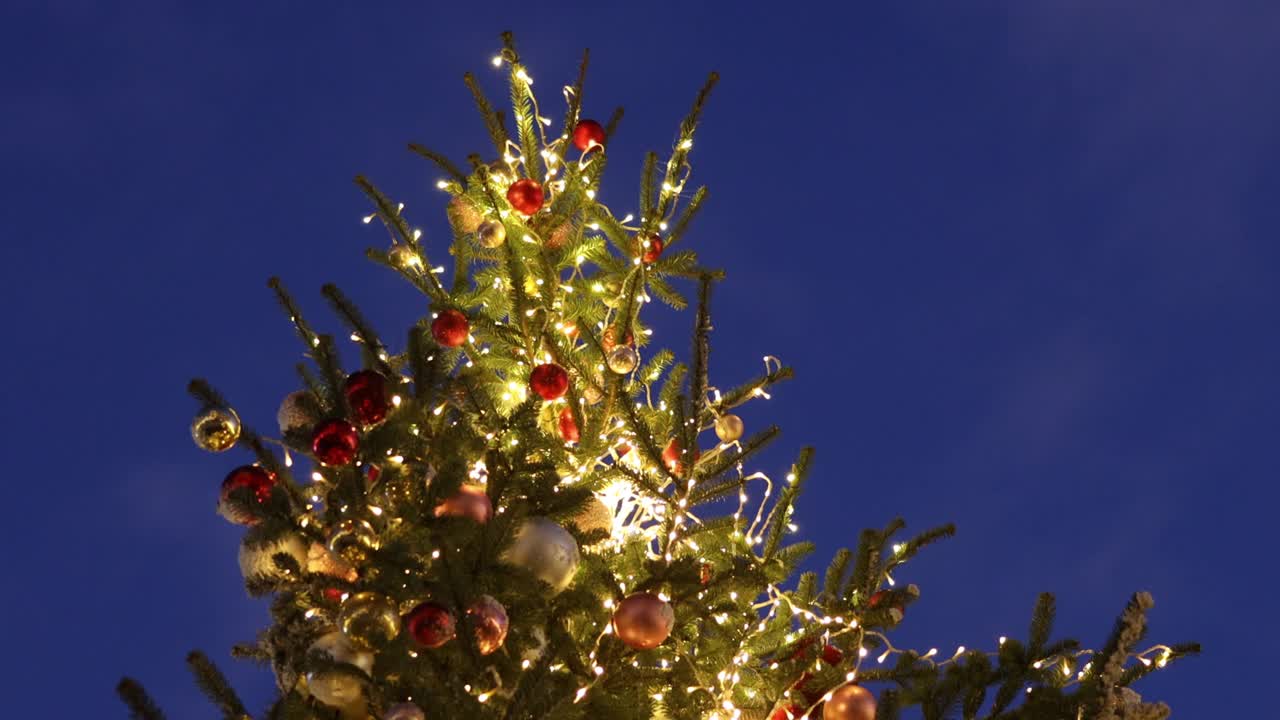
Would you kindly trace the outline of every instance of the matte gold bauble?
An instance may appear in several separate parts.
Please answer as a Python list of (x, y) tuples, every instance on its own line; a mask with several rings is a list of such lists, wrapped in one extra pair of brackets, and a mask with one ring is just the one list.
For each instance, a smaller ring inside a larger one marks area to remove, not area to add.
[(241, 425), (239, 417), (233, 409), (225, 407), (211, 406), (202, 409), (193, 420), (191, 427), (191, 435), (196, 445), (204, 450), (217, 453), (226, 451), (235, 445), (241, 433)]
[(623, 600), (614, 611), (612, 622), (614, 631), (622, 642), (633, 649), (646, 650), (658, 647), (669, 637), (674, 625), (674, 611), (671, 605), (653, 593), (635, 593)]
[(740, 439), (744, 432), (744, 426), (743, 422), (739, 416), (732, 414), (725, 414), (716, 419), (714, 429), (716, 435), (722, 443), (729, 443), (734, 442)]
[(365, 650), (374, 650), (383, 647), (400, 633), (400, 616), (396, 604), (388, 598), (378, 593), (365, 591), (349, 597), (343, 604), (339, 616), (339, 626), (342, 632), (355, 647)]
[(831, 692), (823, 707), (823, 720), (875, 720), (876, 712), (876, 701), (874, 695), (865, 688), (858, 685), (847, 683), (837, 688)]
[(424, 265), (421, 255), (413, 248), (405, 244), (396, 244), (387, 253), (388, 260), (396, 267), (402, 270), (420, 270)]

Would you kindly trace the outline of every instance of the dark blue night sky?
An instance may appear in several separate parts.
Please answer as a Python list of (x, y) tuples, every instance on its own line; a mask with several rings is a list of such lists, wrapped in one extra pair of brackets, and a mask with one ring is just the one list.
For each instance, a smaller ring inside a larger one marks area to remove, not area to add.
[[(495, 99), (505, 96), (500, 75), (488, 65), (502, 29), (514, 29), (545, 108), (558, 108), (583, 46), (593, 48), (585, 113), (604, 119), (617, 103), (628, 108), (611, 153), (603, 196), (620, 213), (633, 208), (643, 151), (664, 150), (707, 70), (723, 73), (693, 153), (694, 183), (710, 185), (710, 202), (689, 239), (707, 263), (729, 272), (714, 301), (713, 382), (728, 387), (758, 371), (767, 353), (796, 367), (798, 379), (743, 413), (749, 428), (777, 422), (785, 434), (760, 469), (780, 476), (801, 444), (817, 445), (817, 465), (798, 515), (802, 537), (819, 543), (818, 560), (900, 513), (914, 530), (953, 519), (961, 531), (897, 575), (923, 589), (897, 639), (919, 649), (994, 646), (997, 636), (1023, 633), (1037, 591), (1059, 592), (1060, 629), (1097, 646), (1132, 590), (1154, 592), (1153, 640), (1202, 640), (1208, 652), (1142, 684), (1142, 694), (1171, 701), (1177, 718), (1264, 717), (1276, 594), (1273, 523), (1280, 470), (1280, 291), (1280, 133), (1280, 4), (1244, 0), (769, 3), (578, 3), (188, 3), (16, 0), (0, 11), (0, 204), (3, 408), (5, 586), (1, 596), (7, 717), (125, 717), (111, 690), (121, 672), (142, 678), (174, 718), (213, 717), (181, 662), (192, 646), (219, 658), (268, 620), (262, 603), (245, 598), (236, 561), (237, 530), (212, 513), (218, 484), (236, 456), (209, 456), (192, 447), (186, 427), (195, 408), (182, 389), (192, 374), (212, 378), (252, 425), (269, 430), (301, 349), (263, 282), (278, 273), (327, 328), (319, 284), (336, 281), (392, 339), (426, 308), (422, 296), (362, 255), (386, 235), (358, 221), (368, 208), (349, 178), (367, 172), (425, 228), (428, 247), (445, 258), (444, 195), (433, 187), (438, 173), (403, 148), (414, 139), (461, 159), (488, 144), (460, 75), (476, 70)], [(268, 670), (223, 662), (253, 708), (272, 694)], [(658, 334), (683, 351), (692, 314), (662, 317)]]

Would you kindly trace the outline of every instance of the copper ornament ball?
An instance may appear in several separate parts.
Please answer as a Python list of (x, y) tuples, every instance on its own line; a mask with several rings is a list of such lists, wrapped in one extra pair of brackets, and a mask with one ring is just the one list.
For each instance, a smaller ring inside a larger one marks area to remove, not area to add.
[(482, 595), (469, 606), (466, 612), (474, 628), (476, 645), (481, 655), (489, 655), (499, 649), (505, 641), (509, 626), (509, 621), (505, 608), (494, 598), (488, 595)]
[(852, 684), (845, 684), (832, 691), (823, 708), (823, 720), (875, 720), (876, 712), (876, 701), (874, 695), (864, 687)]
[(635, 593), (622, 601), (614, 611), (612, 621), (614, 632), (622, 642), (633, 649), (646, 650), (658, 647), (669, 637), (674, 625), (674, 611), (670, 604), (652, 593)]
[(492, 504), (484, 486), (472, 484), (464, 484), (459, 488), (458, 492), (445, 500), (435, 508), (434, 513), (435, 517), (466, 517), (479, 524), (484, 524), (492, 517), (493, 511)]

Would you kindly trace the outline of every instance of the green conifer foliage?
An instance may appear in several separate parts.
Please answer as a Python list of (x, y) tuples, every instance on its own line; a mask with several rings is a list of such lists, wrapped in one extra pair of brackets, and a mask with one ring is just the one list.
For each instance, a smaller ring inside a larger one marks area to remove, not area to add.
[[(1199, 648), (1194, 645), (1142, 645), (1149, 595), (1137, 593), (1098, 652), (1053, 635), (1054, 598), (1041, 596), (1026, 639), (1002, 638), (997, 647), (921, 652), (896, 647), (890, 638), (920, 590), (893, 582), (920, 549), (955, 532), (950, 525), (904, 537), (901, 519), (862, 533), (855, 549), (838, 549), (824, 575), (796, 572), (813, 547), (788, 540), (796, 498), (810, 479), (810, 448), (780, 477), (749, 469), (779, 432), (772, 426), (743, 434), (733, 409), (774, 392), (793, 371), (768, 357), (761, 374), (727, 391), (714, 390), (710, 361), (711, 299), (722, 274), (699, 263), (691, 222), (707, 199), (707, 188), (689, 186), (694, 136), (717, 75), (701, 87), (666, 159), (653, 152), (643, 161), (638, 217), (614, 215), (597, 197), (620, 112), (583, 130), (586, 54), (558, 126), (534, 96), (532, 79), (509, 34), (495, 64), (509, 79), (510, 113), (497, 110), (472, 75), (465, 79), (494, 146), (464, 167), (418, 144), (409, 148), (441, 169), (453, 238), (423, 238), (394, 201), (363, 177), (356, 178), (391, 246), (366, 253), (424, 293), (431, 309), (415, 326), (384, 339), (336, 286), (322, 291), (361, 352), (361, 367), (343, 367), (334, 338), (309, 324), (279, 279), (269, 283), (304, 345), (298, 387), (281, 411), (279, 437), (269, 438), (241, 426), (237, 442), (272, 479), (265, 488), (260, 473), (224, 490), (223, 513), (248, 527), (240, 555), (250, 593), (272, 597), (270, 626), (234, 654), (271, 665), (280, 694), (260, 718), (317, 720), (415, 717), (407, 702), (431, 720), (746, 719), (831, 716), (823, 698), (850, 681), (875, 693), (879, 717), (1026, 719), (1165, 717), (1166, 706), (1142, 702), (1128, 684)], [(691, 303), (695, 306), (688, 364), (656, 345), (643, 311), (655, 299), (680, 310)], [(209, 659), (194, 652), (187, 661), (224, 718), (247, 719), (247, 710)], [(118, 690), (136, 718), (163, 717), (140, 684), (126, 678)], [(189, 386), (202, 408), (231, 407), (207, 382)], [(538, 183), (541, 207), (508, 191), (520, 180)], [(456, 266), (450, 278), (431, 257), (447, 251)]]

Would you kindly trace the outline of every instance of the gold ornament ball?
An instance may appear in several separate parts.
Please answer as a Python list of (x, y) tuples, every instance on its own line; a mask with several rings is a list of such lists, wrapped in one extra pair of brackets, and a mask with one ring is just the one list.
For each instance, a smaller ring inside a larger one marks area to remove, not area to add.
[(467, 608), (467, 614), (474, 628), (476, 645), (481, 655), (489, 655), (499, 649), (505, 641), (509, 626), (509, 621), (505, 608), (494, 598), (488, 595), (482, 595)]
[(722, 443), (729, 443), (734, 442), (740, 439), (744, 433), (744, 424), (739, 416), (732, 414), (726, 414), (717, 418), (714, 427), (715, 433)]
[(633, 649), (646, 650), (658, 647), (669, 637), (674, 625), (674, 611), (671, 605), (654, 594), (642, 592), (633, 594), (624, 599), (614, 611), (612, 622), (614, 631), (622, 642)]
[(422, 269), (423, 265), (423, 261), (418, 252), (408, 245), (404, 244), (395, 244), (387, 253), (388, 260), (395, 266), (402, 270)]
[(617, 374), (623, 375), (628, 374), (635, 370), (639, 363), (639, 355), (635, 348), (628, 345), (622, 345), (615, 348), (608, 353), (607, 359), (607, 363), (610, 370)]
[(557, 593), (563, 590), (572, 582), (580, 561), (580, 552), (576, 542), (570, 533), (550, 519), (543, 517), (534, 517), (526, 520), (519, 530), (516, 540), (504, 553), (503, 560), (508, 563), (525, 569), (552, 587)]
[(399, 634), (401, 623), (397, 605), (392, 600), (378, 593), (366, 591), (351, 596), (343, 603), (339, 616), (339, 626), (343, 634), (356, 648), (364, 650), (374, 650), (383, 647)]
[(191, 428), (191, 435), (196, 445), (204, 450), (217, 453), (226, 451), (235, 445), (241, 433), (241, 422), (233, 408), (210, 406), (201, 410), (194, 419)]
[(847, 683), (832, 691), (823, 708), (823, 720), (875, 720), (876, 712), (876, 701), (874, 695), (865, 688), (858, 685)]
[(358, 564), (367, 561), (370, 550), (376, 550), (379, 546), (379, 541), (373, 528), (367, 521), (360, 519), (347, 519), (339, 522), (330, 534), (327, 541), (327, 546), (329, 550), (348, 562)]
[(505, 242), (507, 233), (504, 223), (495, 219), (489, 219), (480, 223), (476, 230), (475, 235), (477, 242), (483, 247), (492, 249), (499, 247)]
[(284, 579), (288, 575), (274, 562), (274, 557), (279, 554), (284, 554), (293, 558), (301, 569), (306, 569), (308, 565), (308, 552), (306, 544), (300, 535), (292, 532), (286, 533), (264, 543), (241, 544), (238, 560), (243, 575), (246, 579), (253, 578)]
[[(325, 705), (337, 708), (348, 708), (362, 701), (363, 693), (363, 686), (360, 680), (348, 673), (335, 670), (307, 674), (306, 678), (308, 687), (312, 696)], [(341, 632), (334, 631), (323, 635), (312, 644), (310, 651), (327, 653), (335, 662), (353, 665), (369, 675), (373, 670), (373, 654), (357, 649)]]
[(593, 495), (584, 507), (574, 516), (573, 521), (579, 531), (586, 533), (599, 530), (610, 532), (613, 527), (613, 511), (602, 501), (598, 497)]

